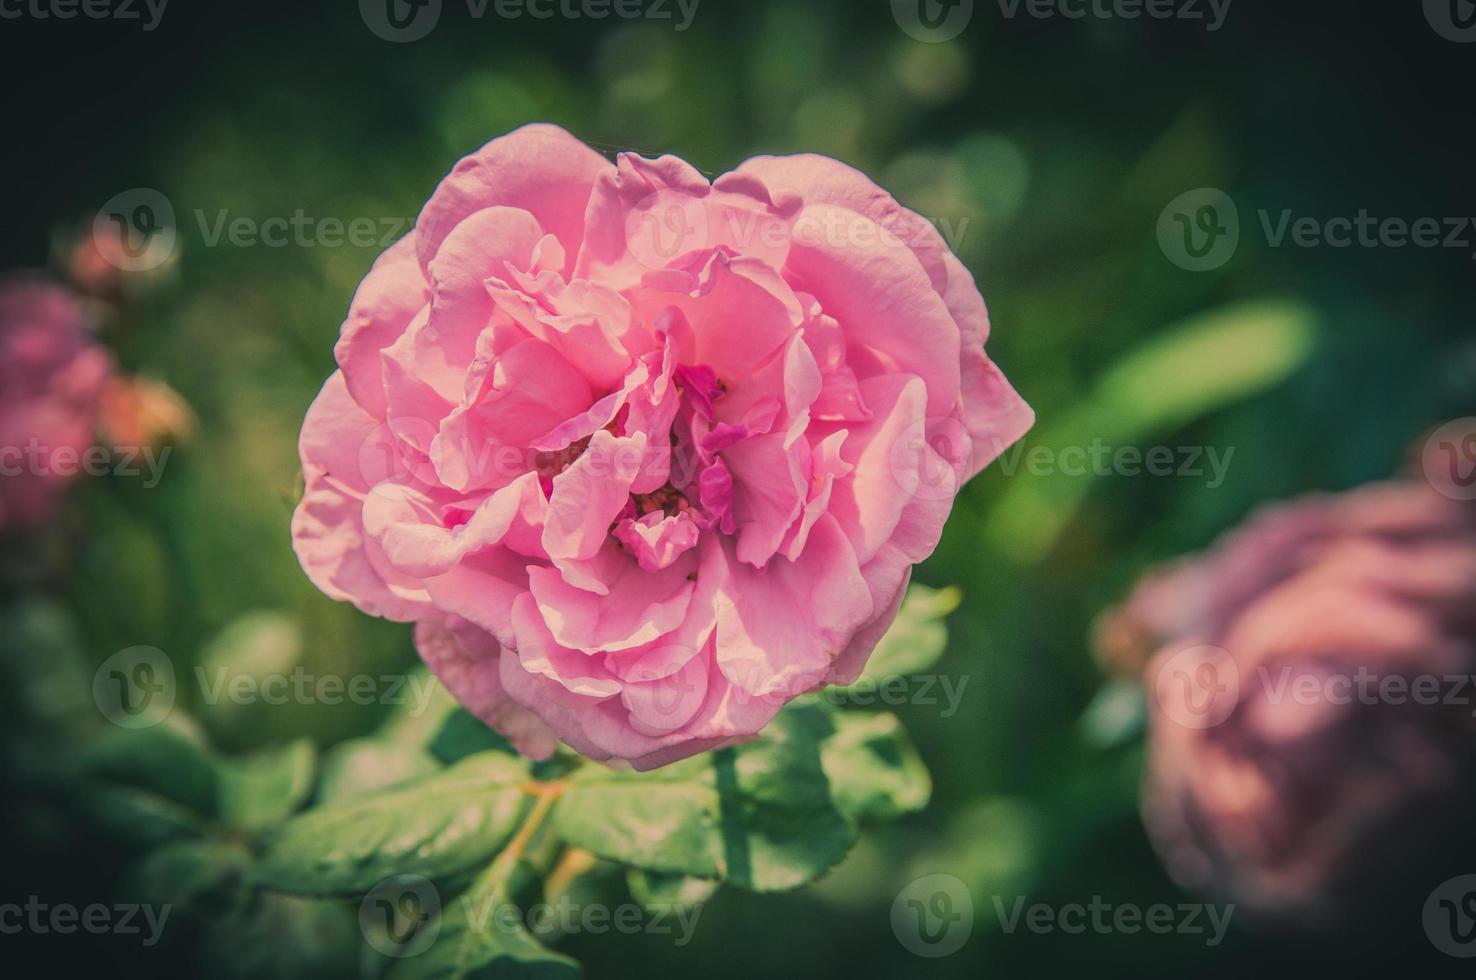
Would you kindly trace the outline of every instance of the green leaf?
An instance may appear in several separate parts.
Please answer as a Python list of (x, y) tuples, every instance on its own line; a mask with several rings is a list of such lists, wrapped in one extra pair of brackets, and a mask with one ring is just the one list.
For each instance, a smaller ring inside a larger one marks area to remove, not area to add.
[(546, 949), (528, 932), (522, 914), (515, 914), (514, 896), (526, 890), (532, 871), (524, 862), (499, 858), (465, 893), (446, 903), (435, 925), (434, 939), (425, 951), (394, 961), (385, 980), (573, 980), (581, 975), (579, 965), (568, 957)]
[(1057, 421), (1006, 452), (995, 465), (1012, 478), (1010, 486), (990, 516), (985, 533), (994, 546), (1024, 563), (1040, 560), (1054, 545), (1096, 481), (1090, 476), (1071, 476), (1058, 471), (1037, 477), (1018, 470), (1035, 446), (1057, 453), (1068, 447), (1090, 447), (1095, 440), (1114, 449), (1164, 437), (1202, 416), (1281, 382), (1305, 362), (1315, 345), (1316, 313), (1294, 301), (1262, 300), (1239, 304), (1183, 321), (1112, 366), (1076, 410), (1059, 416)]
[(457, 708), (446, 717), (439, 730), (431, 740), (429, 747), (430, 753), (443, 763), (452, 764), (478, 752), (497, 751), (516, 757), (517, 753), (507, 739), (463, 708)]
[(287, 818), (307, 800), (313, 788), (317, 754), (311, 740), (300, 739), (289, 744), (268, 749), (242, 759), (227, 762), (222, 769), (220, 812), (223, 820), (229, 825), (251, 832), (265, 829)]
[(213, 816), (218, 812), (220, 777), (218, 767), (196, 726), (176, 709), (164, 723), (143, 729), (107, 728), (86, 747), (82, 765), (84, 774), (117, 787), (143, 791), (200, 815)]
[(363, 796), (439, 770), (436, 760), (419, 745), (388, 741), (382, 738), (373, 737), (348, 740), (337, 745), (325, 755), (317, 795), (319, 804)]
[(945, 651), (948, 633), (943, 619), (959, 607), (963, 594), (956, 588), (933, 589), (922, 585), (913, 585), (909, 590), (896, 618), (869, 658), (860, 683), (880, 683), (890, 678), (919, 673), (932, 667)]
[(130, 848), (144, 849), (181, 838), (203, 836), (209, 828), (208, 822), (197, 811), (149, 791), (127, 786), (102, 785), (79, 793), (78, 806), (83, 815), (103, 834)]
[(855, 827), (832, 799), (821, 757), (821, 742), (832, 730), (823, 707), (806, 705), (782, 712), (757, 741), (647, 773), (621, 772), (589, 768), (578, 772), (553, 813), (554, 828), (565, 841), (606, 858), (653, 871), (720, 879), (756, 891), (788, 890), (812, 881), (841, 860), (856, 838)]
[(225, 745), (244, 737), (258, 727), (263, 703), (258, 698), (242, 703), (232, 699), (233, 685), (248, 682), (248, 690), (259, 690), (268, 677), (288, 677), (301, 662), (304, 648), (302, 630), (298, 620), (284, 613), (273, 611), (255, 611), (240, 616), (226, 625), (204, 649), (196, 671), (206, 704), (202, 710), (204, 720)]
[(500, 753), (486, 753), (469, 758), (446, 770), (414, 780), (390, 790), (331, 803), (290, 820), (272, 837), (256, 870), (256, 879), (267, 888), (308, 895), (363, 894), (388, 877), (413, 873), (433, 879), (458, 873), (486, 861), (506, 843), (528, 805), (522, 785), (527, 776), (518, 764)]
[(708, 901), (718, 890), (720, 883), (679, 874), (652, 871), (639, 868), (628, 868), (627, 873), (627, 883), (631, 896), (648, 911), (658, 911), (700, 905)]
[(1113, 365), (1099, 381), (1093, 400), (1094, 407), (1120, 417), (1122, 426), (1140, 431), (1179, 426), (1288, 377), (1312, 352), (1316, 323), (1315, 311), (1298, 301), (1263, 299), (1234, 304), (1166, 326), (1160, 335)]
[(303, 644), (301, 627), (296, 619), (285, 613), (273, 611), (255, 611), (240, 616), (226, 625), (201, 652), (201, 667), (207, 677), (213, 678), (223, 671), (226, 679), (225, 689), (229, 689), (229, 678), (243, 675), (256, 679), (275, 674), (288, 674), (300, 661)]
[(1109, 748), (1127, 743), (1140, 736), (1147, 725), (1147, 707), (1141, 682), (1130, 680), (1114, 680), (1104, 684), (1084, 711), (1078, 723), (1078, 729), (1085, 743), (1098, 748)]
[(543, 946), (529, 934), (520, 916), (498, 916), (495, 910), (500, 902), (495, 899), (493, 904), (474, 903), (471, 908), (484, 918), (474, 922), (467, 906), (459, 900), (443, 912), (438, 936), (431, 948), (418, 956), (397, 960), (387, 975), (387, 980), (571, 980), (582, 975), (578, 963)]
[(830, 714), (836, 730), (824, 743), (821, 756), (835, 802), (853, 821), (888, 820), (925, 808), (931, 793), (931, 780), (927, 769), (897, 718), (893, 714), (852, 711), (835, 711)]

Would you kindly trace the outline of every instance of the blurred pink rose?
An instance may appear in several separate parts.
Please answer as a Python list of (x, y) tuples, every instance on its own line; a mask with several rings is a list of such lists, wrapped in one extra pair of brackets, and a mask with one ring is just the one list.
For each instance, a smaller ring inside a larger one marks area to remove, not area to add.
[(1161, 646), (1147, 673), (1153, 715), (1144, 813), (1151, 836), (1172, 875), (1184, 886), (1224, 896), (1275, 924), (1320, 928), (1346, 926), (1421, 864), (1470, 819), (1472, 762), (1476, 759), (1476, 689), (1476, 511), (1419, 483), (1378, 484), (1337, 496), (1311, 498), (1268, 509), (1205, 555), (1149, 578), (1110, 621), (1103, 637), (1137, 637)]
[(31, 526), (52, 515), (63, 487), (84, 470), (83, 455), (94, 443), (93, 430), (104, 386), (113, 370), (110, 356), (93, 342), (82, 307), (68, 290), (38, 278), (13, 275), (0, 280), (0, 527)]
[(425, 206), (412, 233), (382, 255), (356, 294), (335, 352), (339, 366), (307, 414), (300, 444), (307, 491), (293, 522), (294, 545), (305, 571), (324, 592), (387, 619), (417, 622), (420, 652), (459, 699), (535, 757), (552, 751), (548, 729), (583, 754), (653, 767), (757, 733), (786, 701), (828, 680), (853, 679), (897, 610), (913, 565), (932, 552), (959, 487), (1029, 428), (1033, 415), (984, 353), (989, 318), (971, 277), (932, 228), (850, 167), (823, 157), (757, 158), (713, 183), (678, 158), (607, 160), (552, 125), (532, 125), (495, 140), (458, 164)]

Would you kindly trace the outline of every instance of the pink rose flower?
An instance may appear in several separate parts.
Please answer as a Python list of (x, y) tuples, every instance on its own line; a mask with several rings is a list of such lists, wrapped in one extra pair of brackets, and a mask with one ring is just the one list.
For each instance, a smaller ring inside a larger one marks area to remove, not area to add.
[(357, 292), (335, 351), (338, 367), (307, 414), (300, 443), (307, 492), (293, 520), (294, 547), (306, 572), (323, 591), (382, 618), (416, 622), (419, 652), (457, 698), (535, 758), (551, 753), (555, 736), (592, 759), (623, 758), (645, 769), (755, 735), (788, 700), (825, 682), (854, 679), (899, 606), (913, 566), (932, 552), (959, 487), (1027, 430), (1034, 416), (983, 352), (989, 317), (971, 277), (931, 227), (854, 170), (826, 157), (757, 158), (713, 182), (677, 157), (606, 159), (556, 127), (535, 124), (495, 140), (458, 164), (424, 207), (413, 232), (382, 255)]
[(1408, 881), (1427, 869), (1421, 855), (1448, 855), (1465, 834), (1472, 808), (1471, 776), (1476, 773), (1476, 728), (1468, 684), (1476, 665), (1476, 509), (1414, 482), (1397, 482), (1279, 505), (1264, 512), (1208, 553), (1150, 577), (1115, 617), (1108, 636), (1138, 636), (1161, 644), (1147, 675), (1153, 712), (1145, 812), (1149, 832), (1169, 871), (1182, 885), (1228, 898), (1270, 924), (1318, 929), (1348, 925), (1388, 904), (1389, 893), (1404, 886), (1424, 893), (1449, 872), (1417, 885)]
[(93, 431), (103, 390), (113, 368), (110, 356), (93, 341), (83, 309), (73, 295), (61, 287), (38, 278), (12, 275), (0, 281), (0, 528), (33, 526), (51, 517), (64, 487), (82, 471), (83, 453), (94, 444)]

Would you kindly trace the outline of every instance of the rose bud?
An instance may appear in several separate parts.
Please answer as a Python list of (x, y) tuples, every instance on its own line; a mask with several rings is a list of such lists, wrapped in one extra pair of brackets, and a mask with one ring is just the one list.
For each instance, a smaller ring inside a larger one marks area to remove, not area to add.
[(960, 487), (1027, 430), (1034, 416), (983, 351), (990, 321), (973, 279), (931, 226), (851, 167), (821, 156), (759, 157), (713, 182), (682, 160), (621, 154), (614, 164), (554, 126), (532, 125), (495, 140), (458, 164), (423, 208), (413, 232), (382, 255), (357, 292), (335, 351), (339, 367), (307, 413), (300, 444), (307, 491), (294, 519), (293, 540), (304, 570), (324, 592), (380, 617), (417, 623), (421, 654), (463, 704), (537, 756), (553, 750), (542, 726), (586, 756), (649, 768), (755, 735), (789, 700), (824, 683), (854, 679), (899, 607), (913, 566), (933, 552)]
[(1447, 876), (1471, 814), (1476, 735), (1470, 675), (1476, 670), (1476, 511), (1419, 483), (1399, 481), (1270, 508), (1207, 553), (1150, 577), (1111, 619), (1102, 636), (1140, 638), (1160, 647), (1146, 674), (1152, 722), (1143, 814), (1152, 840), (1171, 875), (1184, 887), (1235, 902), (1249, 918), (1273, 927), (1316, 931), (1359, 929), (1404, 890), (1429, 890), (1430, 857), (1439, 858), (1434, 881)]
[(118, 450), (156, 449), (168, 444), (179, 444), (189, 441), (195, 430), (194, 414), (182, 396), (166, 383), (146, 378), (114, 376), (104, 388), (99, 423), (100, 432), (109, 445)]
[[(89, 296), (107, 299), (117, 298), (122, 292), (125, 273), (108, 255), (117, 248), (116, 232), (108, 233), (89, 225), (85, 232), (63, 246), (60, 257), (66, 280), (72, 287)], [(106, 239), (100, 240), (106, 233)]]
[(54, 237), (53, 252), (56, 263), (69, 286), (86, 296), (98, 301), (105, 312), (115, 314), (117, 306), (135, 300), (169, 276), (176, 265), (172, 236), (141, 238), (113, 220), (95, 219), (84, 226), (77, 234)]

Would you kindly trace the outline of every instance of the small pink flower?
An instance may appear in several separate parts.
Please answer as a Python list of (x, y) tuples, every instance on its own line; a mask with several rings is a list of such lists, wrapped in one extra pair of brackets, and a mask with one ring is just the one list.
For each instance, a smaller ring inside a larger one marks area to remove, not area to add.
[(32, 526), (52, 516), (63, 488), (83, 470), (83, 454), (94, 444), (93, 431), (103, 391), (112, 371), (111, 357), (93, 342), (82, 307), (68, 290), (38, 278), (14, 275), (0, 281), (0, 527)]
[(309, 411), (300, 440), (307, 492), (293, 520), (294, 544), (305, 571), (324, 592), (384, 618), (417, 622), (420, 652), (459, 700), (537, 757), (552, 751), (551, 732), (587, 756), (651, 767), (754, 735), (790, 699), (825, 682), (853, 679), (897, 611), (913, 565), (933, 551), (959, 487), (1026, 431), (1034, 416), (983, 352), (989, 317), (971, 277), (932, 228), (850, 167), (823, 157), (757, 158), (713, 182), (679, 159), (621, 155), (615, 165), (554, 126), (531, 125), (494, 141), (458, 164), (425, 206), (412, 233), (382, 256), (356, 294), (335, 352), (339, 366)]

